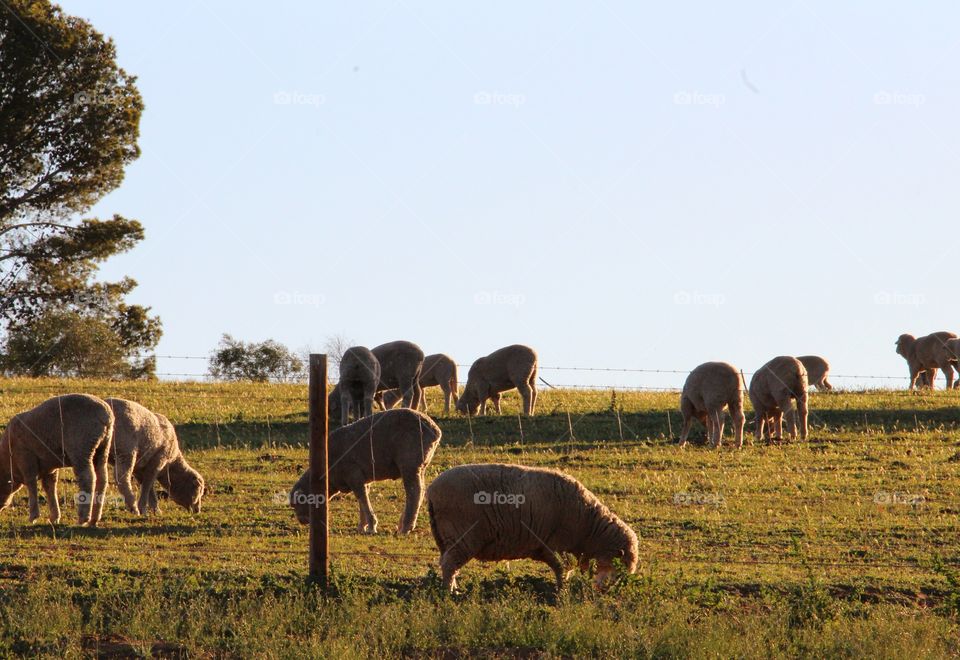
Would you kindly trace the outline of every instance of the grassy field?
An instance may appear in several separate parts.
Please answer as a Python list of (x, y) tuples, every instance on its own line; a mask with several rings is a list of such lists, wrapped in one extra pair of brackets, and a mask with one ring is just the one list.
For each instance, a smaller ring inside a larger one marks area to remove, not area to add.
[[(310, 656), (514, 657), (599, 655), (640, 657), (803, 656), (943, 657), (960, 655), (960, 473), (960, 393), (840, 392), (812, 395), (810, 441), (734, 448), (677, 447), (677, 393), (544, 390), (536, 419), (517, 419), (517, 397), (506, 397), (503, 417), (468, 420), (431, 410), (445, 434), (427, 479), (460, 462), (504, 461), (559, 468), (578, 478), (636, 530), (640, 538), (640, 569), (601, 595), (577, 577), (557, 596), (547, 567), (530, 562), (466, 565), (457, 597), (443, 596), (435, 570), (438, 556), (424, 511), (412, 536), (391, 534), (401, 512), (402, 490), (393, 481), (375, 484), (371, 498), (383, 532), (369, 537), (356, 533), (357, 509), (352, 496), (332, 502), (334, 589), (324, 596), (305, 581), (307, 530), (297, 524), (285, 502), (286, 492), (306, 463), (306, 389), (299, 385), (0, 381), (0, 419), (67, 390), (129, 397), (167, 415), (177, 424), (188, 457), (212, 486), (202, 514), (193, 516), (165, 502), (161, 517), (142, 521), (123, 511), (112, 486), (102, 529), (88, 530), (69, 525), (26, 524), (25, 495), (0, 516), (0, 652), (45, 656)], [(75, 486), (66, 470), (61, 478), (66, 520), (73, 519)]]

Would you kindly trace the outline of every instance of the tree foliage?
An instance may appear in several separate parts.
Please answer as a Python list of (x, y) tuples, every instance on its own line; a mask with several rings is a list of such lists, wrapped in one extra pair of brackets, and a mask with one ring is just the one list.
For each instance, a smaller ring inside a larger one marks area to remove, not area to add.
[(228, 334), (224, 334), (217, 349), (211, 354), (209, 365), (209, 373), (218, 380), (291, 381), (303, 378), (305, 371), (303, 361), (285, 346), (271, 339), (258, 343), (247, 343), (236, 339)]
[[(160, 320), (149, 315), (149, 308), (126, 304), (123, 298), (137, 283), (129, 278), (110, 283), (95, 282), (94, 276), (103, 260), (133, 247), (145, 235), (139, 222), (116, 215), (107, 220), (79, 218), (122, 181), (125, 167), (140, 155), (137, 143), (143, 103), (133, 77), (117, 66), (114, 44), (84, 20), (66, 15), (48, 0), (7, 0), (0, 9), (0, 330), (6, 330), (4, 368), (22, 373), (90, 373), (92, 363), (110, 375), (154, 370), (142, 354), (155, 346), (160, 336)], [(76, 352), (84, 348), (94, 352), (82, 361)], [(107, 347), (114, 349), (108, 361), (105, 356)], [(36, 354), (37, 364), (24, 356)], [(41, 337), (56, 343), (44, 346)], [(114, 332), (109, 340), (101, 333)]]

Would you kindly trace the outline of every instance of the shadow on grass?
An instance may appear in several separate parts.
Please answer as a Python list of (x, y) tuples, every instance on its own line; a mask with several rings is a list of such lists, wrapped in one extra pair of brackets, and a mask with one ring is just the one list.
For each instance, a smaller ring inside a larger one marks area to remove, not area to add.
[[(663, 411), (615, 414), (609, 411), (568, 416), (564, 413), (554, 413), (519, 419), (514, 416), (488, 416), (469, 419), (455, 416), (434, 418), (443, 432), (442, 443), (448, 446), (504, 446), (545, 443), (572, 449), (592, 447), (599, 443), (621, 444), (642, 441), (658, 443), (676, 443), (682, 423), (679, 411)], [(956, 431), (960, 422), (960, 407), (945, 407), (930, 409), (854, 409), (821, 407), (811, 409), (809, 418), (813, 434), (873, 431)], [(220, 424), (184, 424), (177, 427), (182, 446), (188, 449), (233, 448), (307, 447), (308, 425), (304, 422), (280, 422), (270, 423), (238, 421)], [(698, 421), (694, 426), (693, 438), (702, 437), (703, 431)], [(752, 414), (748, 412), (748, 434), (752, 424)], [(728, 419), (726, 434), (731, 433)]]

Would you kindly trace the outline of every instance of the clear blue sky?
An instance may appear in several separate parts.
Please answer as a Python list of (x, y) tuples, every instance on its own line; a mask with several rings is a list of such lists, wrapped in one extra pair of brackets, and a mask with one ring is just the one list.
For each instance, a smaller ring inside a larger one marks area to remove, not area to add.
[[(499, 346), (520, 341), (538, 348), (543, 365), (689, 369), (706, 360), (725, 359), (750, 372), (775, 354), (820, 353), (832, 361), (834, 373), (905, 375), (905, 362), (893, 352), (897, 335), (959, 328), (957, 288), (960, 87), (957, 77), (959, 7), (953, 3), (566, 3), (310, 2), (244, 3), (208, 0), (170, 4), (64, 0), (61, 5), (115, 39), (123, 67), (137, 75), (146, 105), (139, 158), (120, 187), (94, 209), (100, 217), (120, 213), (143, 221), (148, 238), (132, 252), (108, 262), (103, 277), (133, 276), (141, 283), (133, 298), (160, 313), (165, 327), (159, 354), (206, 355), (225, 331), (245, 340), (277, 339), (295, 348), (320, 346), (337, 332), (367, 346), (403, 337), (467, 363)], [(680, 385), (683, 376), (541, 372), (558, 383)], [(160, 372), (204, 372), (205, 362), (164, 360)]]

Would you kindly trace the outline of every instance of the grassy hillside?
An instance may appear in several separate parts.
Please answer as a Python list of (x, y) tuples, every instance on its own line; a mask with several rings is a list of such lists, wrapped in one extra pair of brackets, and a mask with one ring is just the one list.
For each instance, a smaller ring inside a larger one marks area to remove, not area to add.
[[(672, 440), (679, 428), (676, 393), (543, 391), (536, 419), (518, 421), (516, 397), (508, 397), (502, 418), (438, 418), (445, 436), (427, 477), (463, 462), (502, 461), (559, 468), (577, 477), (635, 529), (640, 537), (640, 570), (600, 595), (579, 577), (557, 598), (548, 568), (528, 561), (466, 565), (462, 577), (463, 594), (444, 598), (435, 571), (438, 557), (423, 510), (417, 530), (405, 538), (392, 534), (402, 507), (402, 489), (394, 481), (372, 485), (372, 501), (382, 532), (372, 537), (356, 533), (357, 508), (352, 496), (332, 502), (334, 591), (325, 597), (305, 583), (307, 530), (296, 523), (283, 497), (306, 463), (305, 387), (282, 385), (0, 381), (1, 418), (59, 392), (80, 391), (133, 398), (171, 417), (186, 442), (188, 458), (206, 477), (212, 489), (201, 514), (194, 517), (164, 501), (161, 517), (142, 521), (123, 511), (112, 486), (102, 529), (88, 530), (69, 525), (26, 524), (25, 495), (0, 517), (0, 646), (10, 652), (56, 656), (161, 652), (174, 655), (367, 656), (397, 654), (422, 657), (580, 655), (683, 657), (693, 656), (846, 655), (941, 657), (958, 655), (960, 596), (960, 432), (960, 394), (881, 392), (813, 394), (810, 441), (716, 451), (695, 445), (681, 451)], [(73, 476), (65, 470), (61, 477), (65, 521), (75, 516)]]

